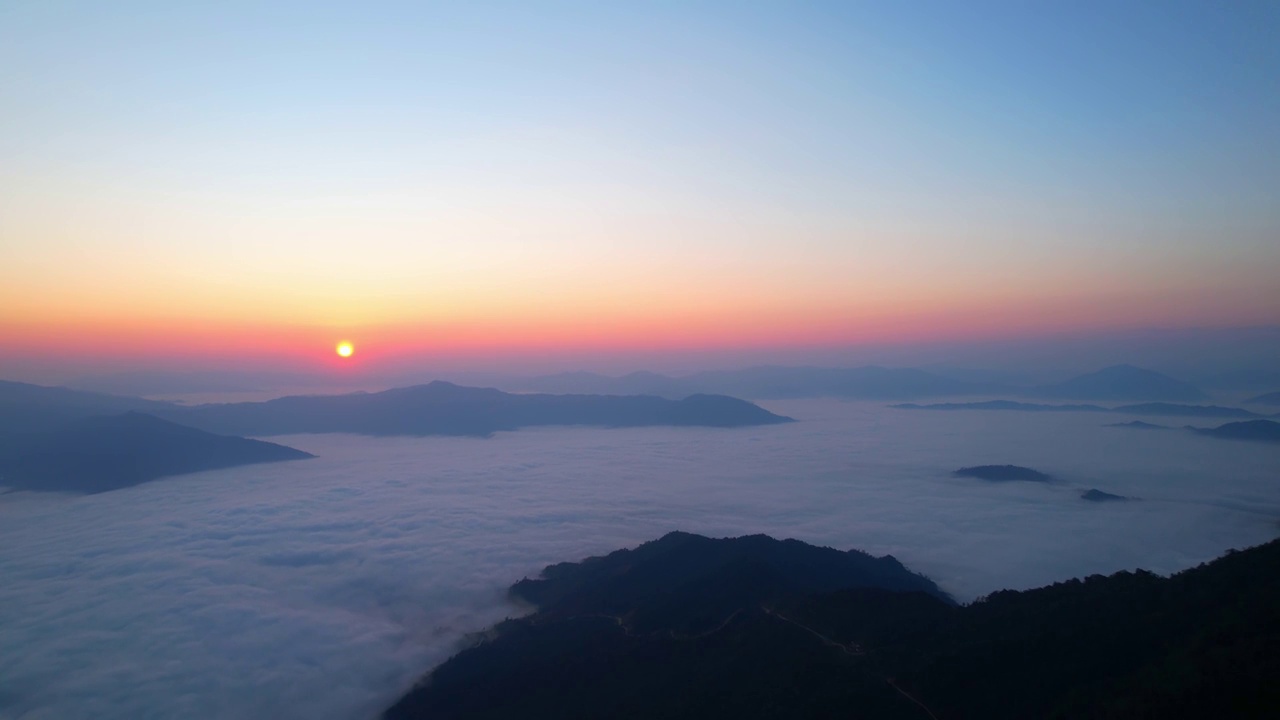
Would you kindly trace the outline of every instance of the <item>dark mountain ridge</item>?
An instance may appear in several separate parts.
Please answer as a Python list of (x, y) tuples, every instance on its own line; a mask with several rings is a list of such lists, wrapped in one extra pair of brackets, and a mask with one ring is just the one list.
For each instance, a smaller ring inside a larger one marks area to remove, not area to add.
[[(927, 587), (886, 589), (871, 581), (832, 590), (831, 585), (861, 577), (828, 571), (811, 546), (759, 537), (714, 540), (681, 534), (656, 541), (652, 558), (646, 546), (579, 563), (550, 566), (540, 580), (518, 582), (511, 592), (538, 604), (537, 613), (497, 625), (480, 643), (446, 661), (384, 714), (389, 720), (475, 718), (804, 718), (1265, 717), (1280, 701), (1280, 556), (1280, 541), (1235, 553), (1165, 579), (1141, 570), (1073, 580), (1034, 590), (998, 592), (961, 608)], [(788, 575), (769, 554), (781, 545), (788, 562), (817, 562), (823, 582), (805, 583), (806, 569)], [(709, 547), (733, 559), (703, 563)], [(910, 575), (890, 574), (911, 585)]]
[(1198, 433), (1220, 439), (1275, 443), (1280, 443), (1280, 423), (1268, 420), (1252, 420), (1248, 421), (1228, 423), (1215, 428), (1200, 429), (1192, 428)]
[(56, 429), (8, 436), (0, 440), (0, 485), (23, 490), (93, 493), (109, 491), (168, 476), (252, 464), (311, 458), (312, 454), (269, 442), (217, 435), (177, 424), (138, 412), (130, 412), (119, 415), (93, 417), (74, 421)]
[(499, 431), (546, 425), (589, 425), (607, 427), (672, 426), (737, 427), (783, 423), (792, 421), (746, 401), (718, 395), (693, 395), (677, 401), (651, 396), (510, 394), (493, 388), (471, 388), (440, 381), (427, 384), (372, 393), (284, 397), (269, 401), (173, 408), (165, 412), (170, 419), (211, 431), (256, 436), (302, 433), (350, 432), (372, 435), (439, 435), (486, 436)]

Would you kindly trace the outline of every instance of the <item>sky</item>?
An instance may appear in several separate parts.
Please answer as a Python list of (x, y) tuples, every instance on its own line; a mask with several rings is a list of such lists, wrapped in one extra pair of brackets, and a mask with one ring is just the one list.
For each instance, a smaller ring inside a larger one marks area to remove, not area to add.
[[(5, 0), (0, 15), (0, 376), (101, 365), (253, 366), (322, 369), (424, 361), (456, 366), (502, 358), (649, 357), (655, 353), (1003, 339), (1122, 329), (1280, 325), (1280, 8), (1272, 2), (786, 3), (73, 2)], [(332, 350), (341, 339), (356, 345), (352, 358), (340, 361)]]

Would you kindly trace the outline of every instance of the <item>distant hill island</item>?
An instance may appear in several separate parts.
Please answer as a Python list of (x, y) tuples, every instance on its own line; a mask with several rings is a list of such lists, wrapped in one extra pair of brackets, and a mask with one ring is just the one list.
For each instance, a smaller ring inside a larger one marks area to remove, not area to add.
[(675, 532), (632, 550), (546, 568), (541, 578), (516, 582), (510, 594), (537, 607), (533, 615), (504, 621), (438, 668), (385, 712), (387, 720), (651, 718), (752, 720), (770, 718), (1006, 718), (1255, 717), (1280, 703), (1280, 612), (1280, 540), (1229, 555), (1166, 579), (1140, 570), (1073, 580), (1034, 590), (997, 592), (963, 607), (895, 560), (757, 536), (718, 540)]
[(1177, 428), (1137, 421), (1107, 425), (1109, 427), (1137, 429), (1168, 430), (1179, 429), (1196, 433), (1203, 436), (1219, 439), (1274, 443), (1280, 443), (1280, 423), (1263, 419), (1227, 423), (1214, 428), (1200, 428), (1189, 426)]
[(269, 442), (217, 435), (170, 422), (139, 412), (129, 412), (119, 415), (93, 417), (75, 421), (57, 429), (0, 439), (0, 485), (22, 490), (91, 493), (110, 491), (169, 476), (253, 464), (311, 458), (312, 454)]
[(1200, 429), (1192, 429), (1201, 434), (1220, 439), (1275, 443), (1280, 443), (1280, 423), (1267, 420), (1251, 420), (1251, 421), (1227, 423), (1216, 428)]
[(1104, 427), (1123, 428), (1145, 430), (1163, 430), (1172, 429), (1168, 426), (1150, 423), (1135, 420), (1127, 422), (1108, 424)]
[(1051, 476), (1033, 469), (1014, 465), (984, 465), (961, 468), (953, 472), (953, 476), (975, 478), (999, 482), (1010, 481), (1048, 482), (1052, 480)]
[(1095, 488), (1088, 490), (1081, 494), (1081, 499), (1093, 502), (1124, 501), (1132, 499), (1127, 497), (1102, 491)]

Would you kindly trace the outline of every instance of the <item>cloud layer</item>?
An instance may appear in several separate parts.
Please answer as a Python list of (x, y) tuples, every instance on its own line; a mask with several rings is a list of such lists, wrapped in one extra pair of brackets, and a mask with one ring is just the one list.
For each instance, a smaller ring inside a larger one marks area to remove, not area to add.
[[(7, 651), (0, 657), (0, 718), (312, 718), (346, 720), (372, 717), (469, 633), (518, 610), (504, 602), (505, 586), (547, 564), (632, 545), (676, 528), (719, 536), (759, 532), (894, 555), (965, 600), (1002, 587), (1024, 588), (1079, 575), (1138, 566), (1168, 573), (1275, 536), (1280, 510), (1277, 449), (1192, 436), (1101, 427), (1096, 417), (1069, 414), (909, 413), (871, 404), (807, 401), (767, 404), (801, 423), (739, 430), (649, 428), (625, 430), (553, 428), (506, 433), (490, 439), (297, 436), (280, 441), (321, 456), (315, 460), (204, 473), (87, 497), (11, 493), (0, 497), (0, 621)], [(996, 463), (1024, 464), (1062, 478), (1057, 484), (993, 483), (950, 477), (956, 467)], [(1095, 504), (1077, 498), (1086, 487), (1144, 499), (1140, 502)]]

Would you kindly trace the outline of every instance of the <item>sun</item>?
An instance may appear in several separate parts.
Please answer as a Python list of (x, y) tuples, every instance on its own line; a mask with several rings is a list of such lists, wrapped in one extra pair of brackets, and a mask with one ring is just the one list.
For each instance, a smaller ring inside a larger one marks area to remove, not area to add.
[(338, 355), (344, 358), (352, 356), (354, 352), (354, 347), (350, 342), (342, 341), (337, 344), (335, 350)]

